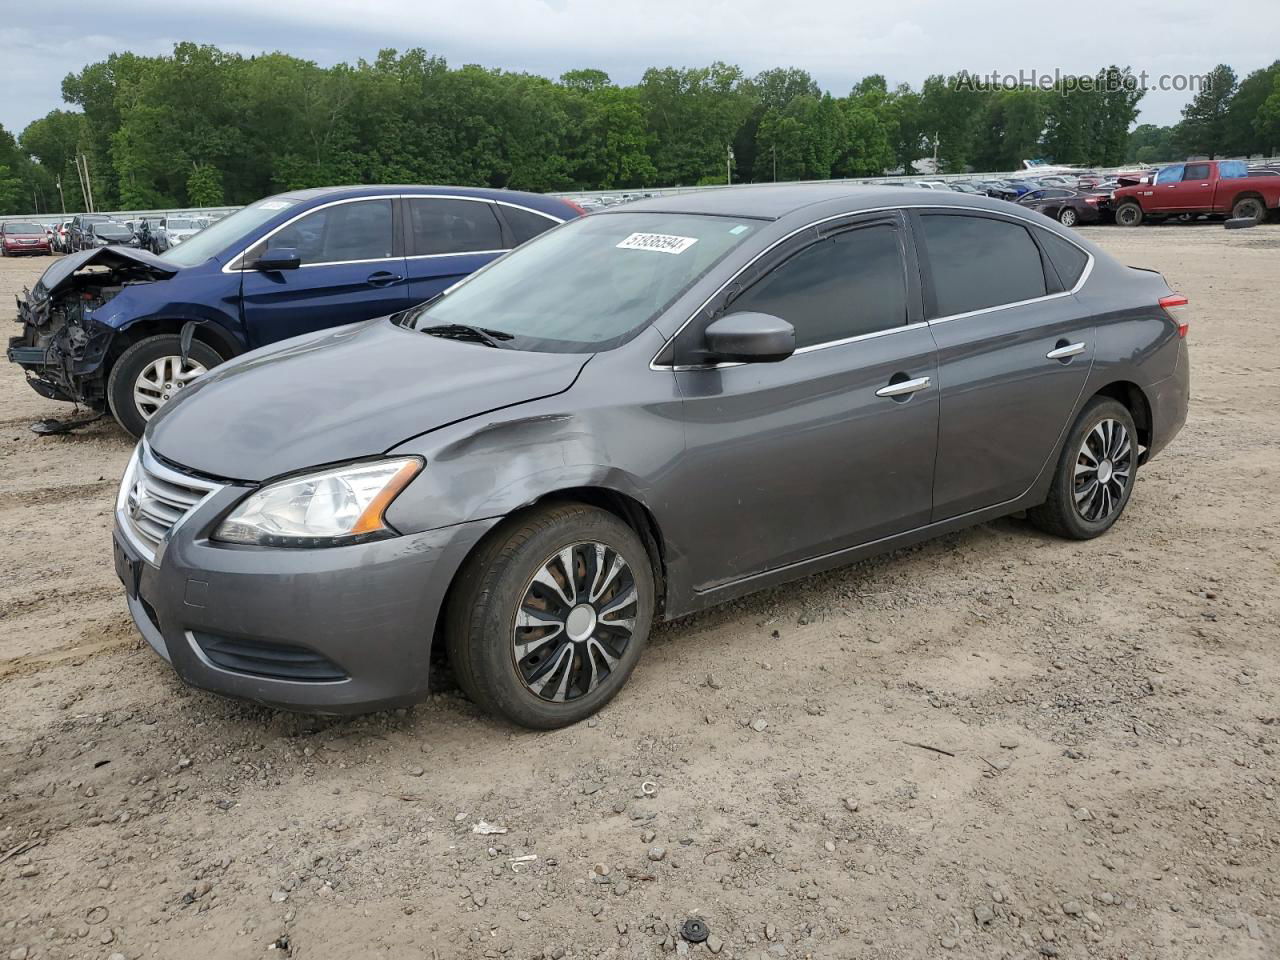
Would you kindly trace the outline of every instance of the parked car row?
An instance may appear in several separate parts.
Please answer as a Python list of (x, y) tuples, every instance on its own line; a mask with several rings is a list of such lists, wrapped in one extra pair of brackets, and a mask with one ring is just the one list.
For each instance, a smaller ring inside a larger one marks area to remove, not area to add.
[(342, 714), (410, 703), (426, 695), (434, 661), (445, 655), (465, 693), (485, 709), (530, 728), (556, 728), (594, 714), (619, 691), (640, 658), (653, 623), (1015, 511), (1052, 534), (1085, 540), (1110, 530), (1130, 499), (1139, 467), (1169, 444), (1186, 419), (1189, 375), (1182, 299), (1154, 272), (1124, 266), (1050, 218), (982, 195), (825, 185), (705, 193), (616, 204), (589, 215), (567, 201), (502, 191), (381, 186), (297, 191), (256, 202), (160, 254), (116, 245), (78, 252), (53, 264), (19, 307), (24, 330), (8, 350), (41, 394), (109, 409), (140, 440), (121, 484), (114, 513), (114, 564), (137, 630), (183, 679), (202, 688), (275, 706)]

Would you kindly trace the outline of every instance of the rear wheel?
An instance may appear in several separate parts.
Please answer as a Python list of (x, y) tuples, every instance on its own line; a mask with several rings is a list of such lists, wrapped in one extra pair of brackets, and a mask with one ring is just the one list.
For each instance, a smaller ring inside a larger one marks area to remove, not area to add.
[(108, 378), (107, 395), (109, 406), (116, 420), (133, 436), (141, 436), (147, 422), (171, 399), (197, 377), (222, 362), (222, 357), (208, 344), (193, 339), (186, 360), (181, 357), (180, 336), (175, 334), (162, 334), (145, 338), (130, 346), (116, 361)]
[(1143, 222), (1144, 216), (1141, 206), (1137, 202), (1130, 201), (1121, 204), (1115, 211), (1115, 217), (1117, 224), (1129, 227), (1137, 227)]
[(555, 729), (589, 717), (610, 700), (627, 680), (645, 645), (654, 614), (655, 588), (648, 553), (633, 529), (610, 513), (580, 503), (541, 507), (497, 529), (460, 572), (446, 616), (446, 641), (451, 665), (463, 690), (476, 704), (517, 724), (536, 729)]
[(1086, 405), (1066, 441), (1045, 503), (1028, 511), (1030, 521), (1045, 532), (1072, 539), (1090, 539), (1104, 533), (1115, 523), (1127, 504), (1135, 481), (1138, 461), (1137, 433), (1132, 416), (1123, 404), (1108, 397), (1096, 397)]
[(1261, 223), (1266, 215), (1266, 207), (1258, 197), (1245, 197), (1236, 201), (1232, 209), (1232, 219), (1240, 219), (1251, 220), (1255, 223)]
[(1067, 227), (1075, 227), (1079, 219), (1076, 210), (1070, 207), (1064, 207), (1059, 210), (1058, 219), (1061, 224)]

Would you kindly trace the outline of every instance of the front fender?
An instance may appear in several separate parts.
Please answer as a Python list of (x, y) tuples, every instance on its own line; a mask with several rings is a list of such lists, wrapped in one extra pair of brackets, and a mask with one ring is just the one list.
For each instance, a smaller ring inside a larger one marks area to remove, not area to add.
[(616, 457), (591, 424), (592, 413), (523, 409), (503, 421), (480, 418), (440, 430), (390, 452), (394, 454), (416, 453), (427, 461), (423, 471), (388, 509), (387, 520), (403, 533), (418, 532), (472, 521), (504, 516), (559, 490), (584, 487), (605, 489), (628, 496), (654, 512), (649, 484), (616, 461)]

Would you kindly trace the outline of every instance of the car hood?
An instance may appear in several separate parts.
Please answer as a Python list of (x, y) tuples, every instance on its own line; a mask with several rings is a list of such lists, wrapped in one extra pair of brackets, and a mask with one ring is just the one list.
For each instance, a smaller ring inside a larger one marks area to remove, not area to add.
[(148, 425), (146, 436), (153, 452), (177, 465), (217, 478), (257, 482), (299, 470), (383, 453), (417, 435), (491, 411), (566, 391), (591, 355), (534, 353), (453, 341), (402, 328), (385, 318), (292, 339), (245, 355), (198, 379), (179, 399), (164, 406)]
[(100, 266), (123, 271), (132, 277), (140, 279), (160, 280), (170, 278), (178, 272), (179, 268), (144, 251), (116, 245), (91, 248), (65, 256), (58, 260), (46, 270), (32, 292), (36, 299), (44, 299), (56, 292), (79, 270), (88, 266)]

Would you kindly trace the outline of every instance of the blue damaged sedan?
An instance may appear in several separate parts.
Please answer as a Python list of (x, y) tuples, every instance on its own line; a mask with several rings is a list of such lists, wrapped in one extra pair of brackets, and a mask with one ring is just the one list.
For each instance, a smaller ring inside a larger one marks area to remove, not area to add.
[(583, 212), (572, 201), (526, 193), (472, 188), (375, 185), (297, 190), (255, 202), (157, 255), (129, 247), (105, 246), (74, 253), (54, 263), (18, 305), (23, 332), (10, 340), (7, 357), (25, 370), (31, 387), (43, 396), (79, 404), (99, 415), (108, 411), (135, 437), (155, 414), (195, 378), (242, 352), (302, 334), (394, 313), (429, 299), (511, 248)]

